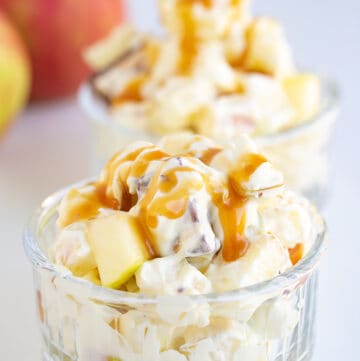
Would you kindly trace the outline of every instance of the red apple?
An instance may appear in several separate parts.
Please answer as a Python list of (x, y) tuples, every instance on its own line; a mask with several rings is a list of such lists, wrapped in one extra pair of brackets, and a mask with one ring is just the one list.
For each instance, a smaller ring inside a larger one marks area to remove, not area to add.
[(0, 134), (8, 126), (14, 117), (23, 107), (27, 100), (30, 88), (30, 63), (24, 45), (20, 36), (7, 17), (0, 10)]
[(33, 99), (47, 99), (67, 95), (75, 91), (80, 83), (88, 74), (89, 70), (82, 59), (81, 54), (82, 50), (95, 41), (107, 35), (114, 26), (123, 20), (124, 11), (121, 0), (0, 0), (0, 8), (4, 9), (18, 26), (29, 49), (33, 68), (33, 83), (31, 95)]

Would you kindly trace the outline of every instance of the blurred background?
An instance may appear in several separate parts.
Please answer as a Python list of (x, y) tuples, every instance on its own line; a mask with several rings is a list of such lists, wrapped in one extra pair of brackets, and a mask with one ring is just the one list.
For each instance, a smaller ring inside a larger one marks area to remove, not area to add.
[[(0, 263), (1, 285), (0, 360), (40, 361), (39, 342), (35, 317), (31, 269), (23, 253), (20, 234), (30, 212), (47, 195), (60, 187), (89, 175), (90, 133), (86, 119), (77, 106), (74, 93), (88, 72), (80, 57), (80, 49), (108, 33), (113, 26), (125, 18), (145, 30), (159, 31), (155, 0), (132, 0), (121, 2), (117, 0), (0, 0), (0, 225), (1, 259)], [(332, 194), (325, 211), (330, 232), (330, 245), (321, 267), (318, 313), (316, 361), (356, 360), (354, 340), (360, 335), (360, 294), (359, 285), (360, 271), (358, 259), (360, 252), (359, 232), (357, 227), (360, 223), (360, 140), (358, 88), (360, 80), (360, 2), (353, 0), (304, 0), (300, 2), (285, 0), (253, 0), (256, 13), (272, 15), (282, 22), (299, 64), (335, 79), (341, 88), (342, 110), (335, 131), (332, 150), (333, 163)]]

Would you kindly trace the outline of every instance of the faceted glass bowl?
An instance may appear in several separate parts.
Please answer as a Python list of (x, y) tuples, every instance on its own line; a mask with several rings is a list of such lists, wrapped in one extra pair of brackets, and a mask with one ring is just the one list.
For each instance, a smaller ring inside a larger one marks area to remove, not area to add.
[(43, 341), (42, 350), (43, 360), (50, 361), (214, 361), (221, 360), (244, 361), (309, 361), (313, 352), (317, 280), (317, 265), (325, 247), (325, 231), (318, 235), (312, 247), (302, 260), (289, 270), (270, 280), (234, 291), (192, 296), (178, 295), (174, 296), (152, 297), (101, 287), (76, 277), (52, 264), (48, 257), (48, 250), (55, 240), (57, 231), (55, 224), (57, 214), (56, 209), (61, 199), (69, 189), (87, 183), (81, 182), (48, 197), (32, 217), (24, 233), (24, 247), (33, 267), (35, 289), (41, 332)]

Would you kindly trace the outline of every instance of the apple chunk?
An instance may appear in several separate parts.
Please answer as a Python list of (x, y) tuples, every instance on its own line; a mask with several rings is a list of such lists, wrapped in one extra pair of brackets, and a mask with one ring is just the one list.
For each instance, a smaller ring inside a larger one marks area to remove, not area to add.
[(145, 239), (137, 219), (125, 212), (119, 211), (114, 214), (92, 220), (88, 222), (88, 238), (97, 264), (101, 282), (103, 286), (111, 288), (118, 288), (132, 277), (136, 270), (147, 260), (151, 258), (145, 244)]
[(321, 91), (320, 86), (320, 81), (318, 77), (312, 74), (301, 73), (299, 74), (293, 75), (285, 78), (283, 82), (285, 91), (288, 96), (290, 101), (297, 113), (297, 118), (295, 119), (297, 123), (309, 119), (317, 113), (319, 107), (320, 101), (320, 95)]

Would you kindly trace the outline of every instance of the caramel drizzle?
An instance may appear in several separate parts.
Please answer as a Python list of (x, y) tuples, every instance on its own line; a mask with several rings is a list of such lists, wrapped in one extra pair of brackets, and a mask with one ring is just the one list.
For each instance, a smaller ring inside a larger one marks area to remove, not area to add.
[(115, 97), (112, 101), (112, 105), (115, 106), (120, 105), (124, 103), (131, 102), (140, 102), (144, 99), (143, 98), (141, 91), (143, 86), (146, 82), (148, 80), (148, 76), (146, 75), (139, 75), (130, 81), (122, 91), (122, 92)]
[(200, 4), (206, 8), (211, 8), (213, 5), (213, 0), (188, 0), (188, 2), (192, 3), (196, 3)]
[(137, 50), (139, 53), (138, 57), (138, 61), (130, 67), (130, 70), (134, 71), (136, 75), (134, 77), (115, 98), (110, 101), (114, 106), (129, 102), (141, 102), (143, 99), (142, 89), (145, 84), (150, 80), (151, 72), (159, 57), (159, 48), (158, 43), (150, 41), (146, 42), (142, 48)]
[(239, 159), (238, 163), (234, 169), (234, 170), (230, 172), (229, 177), (230, 183), (235, 190), (236, 190), (237, 194), (244, 195), (245, 191), (242, 186), (245, 183), (249, 181), (250, 177), (255, 171), (259, 166), (268, 161), (263, 155), (255, 153), (249, 153), (244, 155)]
[(196, 32), (196, 20), (193, 15), (192, 11), (193, 9), (192, 5), (192, 1), (178, 1), (177, 8), (177, 17), (181, 22), (180, 52), (180, 57), (178, 65), (178, 69), (181, 74), (188, 74), (191, 70), (193, 62), (196, 57), (198, 53), (198, 40)]
[(65, 227), (71, 224), (84, 219), (91, 219), (97, 216), (100, 208), (102, 207), (102, 203), (98, 196), (97, 192), (83, 193), (76, 189), (73, 189), (68, 192), (64, 201), (66, 202), (66, 213), (60, 218), (58, 222), (61, 227)]
[[(124, 156), (120, 152), (112, 158), (105, 168), (106, 176), (102, 184), (107, 186), (110, 190), (114, 182), (114, 177), (118, 168), (125, 162), (132, 162), (125, 174), (118, 178), (116, 181), (121, 182), (123, 186), (122, 189), (127, 191), (128, 198), (123, 196), (122, 199), (126, 201), (126, 199), (128, 204), (122, 203), (120, 209), (123, 210), (128, 210), (137, 203), (137, 198), (134, 202), (134, 196), (129, 194), (126, 184), (126, 180), (130, 177), (138, 178), (145, 174), (148, 167), (152, 161), (161, 160), (170, 156), (153, 145), (141, 147)], [(151, 256), (156, 257), (157, 253), (151, 233), (149, 231), (147, 221), (144, 215), (144, 209), (147, 208), (141, 205), (147, 202), (144, 198), (147, 198), (149, 193), (152, 193), (151, 185), (157, 177), (156, 174), (151, 181), (150, 188), (140, 203), (139, 221), (144, 235), (145, 243)], [(107, 195), (112, 194), (112, 191), (107, 190)], [(159, 167), (159, 172), (161, 171), (161, 167)], [(130, 203), (128, 199), (130, 195)]]
[[(143, 219), (144, 224), (151, 228), (157, 227), (158, 223), (158, 216), (163, 216), (172, 219), (177, 219), (184, 215), (188, 207), (189, 197), (192, 191), (199, 191), (203, 186), (203, 181), (185, 180), (179, 184), (177, 176), (177, 173), (182, 172), (195, 172), (196, 170), (188, 166), (183, 167), (181, 166), (173, 168), (162, 173), (163, 165), (159, 169), (157, 173), (153, 178), (151, 182), (148, 190), (145, 196), (140, 203), (140, 213)], [(157, 193), (161, 190), (161, 194)]]
[[(125, 175), (119, 179), (120, 175), (121, 174), (117, 174), (116, 180), (115, 175), (119, 167), (123, 164), (127, 162), (134, 162), (142, 152), (147, 151), (145, 150), (156, 148), (154, 145), (148, 145), (146, 146), (140, 147), (130, 153), (124, 155), (122, 151), (120, 151), (113, 156), (107, 164), (104, 171), (105, 176), (97, 183), (97, 187), (101, 187), (106, 189), (106, 197), (113, 199), (115, 199), (112, 188), (114, 181), (119, 182), (123, 185), (128, 177), (129, 169)], [(128, 187), (123, 187), (124, 190)]]
[[(197, 34), (197, 21), (193, 13), (193, 8), (194, 4), (199, 4), (207, 9), (211, 9), (214, 5), (214, 0), (178, 0), (176, 6), (177, 19), (179, 19), (181, 28), (180, 33), (181, 33), (180, 40), (180, 59), (178, 65), (178, 71), (182, 74), (188, 74), (191, 70), (194, 60), (198, 54), (198, 51), (201, 40)], [(229, 7), (238, 7), (243, 0), (229, 0)], [(238, 88), (234, 91), (237, 92)]]
[(266, 158), (259, 154), (253, 153), (249, 153), (242, 156), (239, 160), (234, 170), (229, 174), (228, 183), (229, 194), (225, 202), (218, 205), (219, 213), (224, 233), (224, 242), (222, 252), (224, 260), (229, 262), (234, 261), (244, 255), (248, 249), (249, 243), (245, 236), (246, 218), (245, 206), (247, 199), (242, 184), (249, 181), (250, 177), (259, 166), (265, 162), (268, 162)]
[(299, 262), (302, 258), (304, 253), (304, 247), (303, 243), (297, 243), (293, 248), (289, 248), (288, 250), (290, 259), (293, 265), (294, 265)]
[(203, 152), (202, 154), (200, 158), (199, 158), (204, 164), (209, 165), (215, 156), (223, 150), (219, 148), (210, 148)]
[(239, 196), (229, 181), (228, 187), (229, 189), (229, 194), (226, 200), (217, 204), (220, 219), (224, 235), (222, 254), (224, 261), (231, 262), (236, 260), (245, 254), (248, 248), (249, 243), (244, 234), (245, 233), (246, 219), (245, 205), (247, 201), (246, 197)]
[[(203, 171), (199, 171), (199, 160), (190, 155), (185, 155), (179, 159), (187, 159), (187, 165), (179, 165), (170, 169), (164, 169), (166, 164), (173, 158), (155, 146), (151, 145), (141, 147), (127, 154), (117, 153), (105, 167), (105, 177), (95, 184), (95, 192), (88, 194), (82, 194), (76, 190), (69, 191), (68, 197), (79, 197), (83, 200), (73, 208), (68, 218), (69, 224), (79, 219), (90, 219), (98, 214), (99, 208), (104, 207), (120, 210), (128, 210), (137, 203), (139, 207), (138, 217), (144, 236), (144, 241), (151, 255), (155, 258), (158, 254), (152, 234), (151, 229), (156, 228), (158, 224), (158, 217), (162, 216), (171, 219), (176, 219), (182, 217), (188, 208), (189, 201), (191, 194), (200, 190), (205, 187), (218, 211), (220, 220), (224, 234), (223, 241), (222, 255), (225, 261), (230, 262), (235, 261), (246, 253), (249, 243), (245, 236), (246, 217), (245, 206), (247, 199), (244, 191), (239, 184), (248, 180), (257, 167), (267, 160), (259, 154), (246, 154), (240, 159), (235, 171), (230, 174), (226, 184), (221, 185), (213, 181), (210, 175)], [(125, 185), (128, 177), (139, 178), (145, 174), (147, 169), (152, 161), (159, 161), (160, 163), (156, 172), (152, 178), (144, 196), (139, 200), (128, 193), (127, 186), (121, 189), (126, 192), (122, 197), (121, 202), (115, 198), (111, 190), (114, 185), (114, 177), (118, 177), (115, 182), (121, 182)], [(211, 148), (203, 152), (201, 157), (205, 163), (210, 161), (221, 149)], [(302, 257), (303, 250), (298, 246), (288, 251), (293, 263)], [(202, 178), (179, 181), (178, 174), (184, 172), (195, 172)], [(115, 170), (126, 162), (131, 163), (120, 177)]]
[(155, 161), (159, 161), (169, 157), (169, 154), (168, 154), (161, 150), (155, 147), (154, 149), (148, 152), (145, 152), (138, 156), (136, 160), (131, 167), (128, 176), (138, 178), (145, 174), (150, 162)]
[(193, 14), (193, 5), (197, 3), (209, 9), (213, 6), (213, 0), (178, 0), (176, 5), (177, 19), (180, 19), (181, 28), (180, 45), (180, 57), (178, 65), (178, 69), (181, 74), (187, 74), (191, 71), (192, 65), (198, 53), (198, 51), (200, 40), (197, 35), (197, 23), (196, 19)]
[[(197, 170), (191, 167), (186, 166), (171, 168), (167, 172), (162, 172), (163, 167), (160, 167), (157, 173), (153, 178), (150, 184), (147, 194), (142, 200), (140, 206), (140, 217), (145, 227), (155, 228), (158, 224), (158, 216), (162, 216), (172, 219), (177, 219), (184, 215), (188, 208), (189, 198), (192, 191), (198, 191), (205, 185), (215, 205), (218, 209), (224, 235), (222, 254), (225, 261), (230, 262), (234, 261), (244, 255), (248, 247), (248, 242), (244, 235), (246, 220), (246, 215), (244, 206), (247, 200), (244, 196), (239, 196), (230, 183), (228, 185), (229, 193), (225, 196), (223, 192), (215, 185), (211, 181), (208, 175), (204, 173), (198, 173), (202, 176), (202, 181), (185, 181), (179, 184), (177, 176), (177, 172), (196, 172)], [(212, 150), (211, 153), (216, 155), (219, 150)], [(159, 196), (158, 193), (159, 189), (163, 194)], [(156, 199), (154, 195), (158, 195)]]

